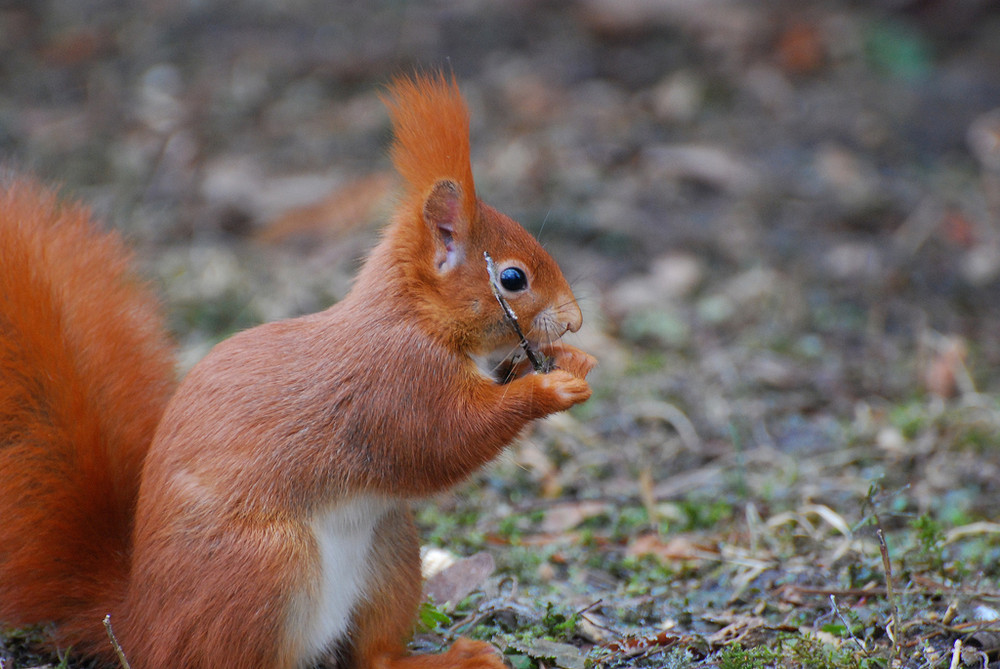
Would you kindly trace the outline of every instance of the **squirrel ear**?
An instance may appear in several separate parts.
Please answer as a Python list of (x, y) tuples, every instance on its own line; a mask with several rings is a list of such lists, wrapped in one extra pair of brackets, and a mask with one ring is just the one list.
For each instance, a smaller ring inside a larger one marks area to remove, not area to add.
[(440, 273), (445, 273), (460, 263), (464, 253), (464, 243), (467, 236), (468, 223), (465, 219), (462, 210), (462, 196), (460, 186), (449, 180), (441, 180), (436, 183), (424, 203), (423, 218), (431, 233), (435, 249), (435, 265)]

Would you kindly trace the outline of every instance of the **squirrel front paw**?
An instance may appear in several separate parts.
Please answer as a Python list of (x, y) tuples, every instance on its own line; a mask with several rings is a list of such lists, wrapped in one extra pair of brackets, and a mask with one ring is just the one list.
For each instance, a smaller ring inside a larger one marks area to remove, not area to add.
[(596, 358), (578, 348), (565, 344), (560, 343), (553, 346), (544, 352), (553, 359), (556, 370), (564, 370), (583, 380), (598, 362)]
[(556, 405), (552, 412), (565, 410), (576, 404), (586, 401), (591, 395), (591, 389), (586, 380), (565, 369), (557, 368), (551, 372), (534, 377), (543, 393), (551, 397)]

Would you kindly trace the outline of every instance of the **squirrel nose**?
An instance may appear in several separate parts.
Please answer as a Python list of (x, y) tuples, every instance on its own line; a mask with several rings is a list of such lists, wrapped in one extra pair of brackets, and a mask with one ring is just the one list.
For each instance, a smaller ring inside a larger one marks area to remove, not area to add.
[(582, 313), (575, 299), (570, 295), (559, 312), (559, 321), (565, 325), (567, 331), (576, 333), (580, 328), (582, 324)]

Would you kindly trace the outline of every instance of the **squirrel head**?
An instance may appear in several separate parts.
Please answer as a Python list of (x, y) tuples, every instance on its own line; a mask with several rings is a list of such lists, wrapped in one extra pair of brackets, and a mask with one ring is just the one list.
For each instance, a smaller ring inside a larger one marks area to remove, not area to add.
[(483, 252), (494, 258), (501, 295), (507, 300), (528, 340), (535, 345), (546, 345), (581, 326), (582, 315), (571, 289), (555, 261), (520, 224), (477, 199), (471, 168), (469, 141), (469, 113), (453, 76), (447, 79), (441, 73), (395, 79), (383, 99), (391, 114), (395, 138), (390, 155), (404, 182), (404, 192), (394, 220), (385, 235), (394, 248), (393, 259), (413, 302), (433, 334), (442, 336), (454, 351), (472, 355), (487, 355), (517, 347), (518, 339), (493, 293)]

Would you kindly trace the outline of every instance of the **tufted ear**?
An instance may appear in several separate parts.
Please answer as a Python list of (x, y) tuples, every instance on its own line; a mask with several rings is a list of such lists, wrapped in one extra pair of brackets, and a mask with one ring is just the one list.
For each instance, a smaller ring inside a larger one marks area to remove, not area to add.
[(435, 250), (434, 260), (436, 268), (441, 275), (451, 270), (462, 261), (468, 236), (469, 223), (463, 214), (461, 189), (455, 182), (448, 180), (437, 181), (424, 202), (423, 218), (430, 231)]

